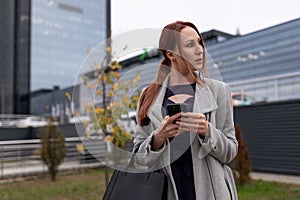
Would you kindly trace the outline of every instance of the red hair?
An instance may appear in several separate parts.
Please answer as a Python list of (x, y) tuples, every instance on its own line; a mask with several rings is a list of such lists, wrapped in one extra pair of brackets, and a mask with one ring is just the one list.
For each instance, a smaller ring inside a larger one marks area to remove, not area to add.
[[(200, 45), (204, 48), (203, 59), (203, 72), (207, 75), (206, 65), (205, 60), (205, 48), (204, 41), (200, 33), (194, 24), (189, 22), (176, 21), (176, 22), (166, 25), (162, 31), (159, 41), (159, 49), (164, 58), (161, 62), (157, 73), (156, 78), (144, 91), (141, 96), (139, 101), (138, 122), (139, 126), (145, 126), (149, 124), (150, 120), (147, 115), (150, 107), (154, 101), (166, 77), (170, 73), (171, 62), (167, 55), (167, 50), (174, 50), (175, 46), (179, 40), (179, 34), (183, 28), (187, 27), (191, 27), (196, 31), (200, 38)], [(195, 82), (202, 84), (198, 80), (194, 74)], [(189, 72), (192, 73), (192, 71)]]

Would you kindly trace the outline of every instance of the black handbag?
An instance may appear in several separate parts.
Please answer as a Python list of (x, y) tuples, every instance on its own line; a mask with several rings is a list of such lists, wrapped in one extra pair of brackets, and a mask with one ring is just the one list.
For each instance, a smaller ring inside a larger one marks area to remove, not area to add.
[(166, 199), (166, 187), (167, 180), (165, 175), (162, 169), (154, 171), (148, 172), (137, 171), (134, 167), (133, 161), (135, 156), (133, 155), (127, 167), (123, 170), (119, 169), (119, 170), (115, 169), (106, 190), (102, 200), (157, 200)]

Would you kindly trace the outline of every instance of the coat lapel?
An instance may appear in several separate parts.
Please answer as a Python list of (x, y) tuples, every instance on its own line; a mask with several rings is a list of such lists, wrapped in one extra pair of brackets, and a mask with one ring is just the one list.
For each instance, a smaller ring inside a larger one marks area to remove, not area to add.
[(205, 84), (202, 86), (201, 86), (197, 84), (196, 87), (194, 104), (193, 108), (193, 112), (197, 113), (201, 113), (203, 114), (211, 112), (214, 110), (216, 110), (218, 107), (215, 98), (212, 93), (210, 89), (207, 84)]
[[(211, 112), (217, 109), (218, 107), (215, 99), (210, 89), (206, 83), (202, 86), (196, 84), (195, 99), (194, 101), (193, 112), (198, 113), (203, 113), (203, 114)], [(158, 93), (157, 97), (154, 102), (151, 106), (148, 113), (148, 116), (153, 123), (157, 128), (163, 119), (162, 110), (162, 106), (167, 86), (168, 86), (169, 79), (169, 75), (168, 75), (163, 83), (163, 84)]]
[(154, 102), (151, 106), (148, 113), (148, 116), (152, 123), (153, 122), (155, 126), (157, 128), (163, 119), (162, 110), (162, 106), (166, 90), (166, 89), (168, 85), (169, 80), (169, 76), (168, 74), (162, 85)]

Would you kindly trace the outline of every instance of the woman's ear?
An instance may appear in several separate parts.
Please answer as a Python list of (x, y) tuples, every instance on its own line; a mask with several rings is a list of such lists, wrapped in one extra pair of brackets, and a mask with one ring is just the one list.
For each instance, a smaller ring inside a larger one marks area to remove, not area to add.
[(174, 60), (175, 58), (174, 53), (172, 51), (168, 50), (167, 49), (166, 54), (169, 59), (170, 60)]

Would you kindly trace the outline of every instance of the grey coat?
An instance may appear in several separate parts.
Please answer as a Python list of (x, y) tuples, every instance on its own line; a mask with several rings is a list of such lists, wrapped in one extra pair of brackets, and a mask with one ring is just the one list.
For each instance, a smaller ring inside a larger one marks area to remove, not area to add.
[[(207, 113), (211, 112), (211, 116), (209, 132), (203, 141), (197, 134), (190, 133), (191, 149), (193, 164), (195, 191), (197, 200), (234, 200), (238, 199), (235, 185), (231, 169), (226, 165), (236, 156), (238, 149), (238, 143), (235, 137), (235, 133), (233, 119), (233, 115), (230, 90), (227, 84), (211, 79), (207, 79), (205, 84), (202, 87), (197, 84), (196, 88), (193, 112), (200, 113)], [(164, 145), (159, 151), (151, 151), (151, 141), (154, 133), (162, 120), (162, 116), (161, 109), (169, 77), (167, 77), (157, 96), (156, 100), (149, 109), (148, 116), (151, 122), (148, 126), (137, 126), (134, 142), (134, 149), (139, 148), (138, 153), (135, 157), (138, 164), (147, 166), (154, 165), (164, 167), (164, 170), (168, 177), (168, 200), (178, 200), (174, 178), (173, 180), (170, 164), (170, 153), (169, 140), (166, 141)]]

